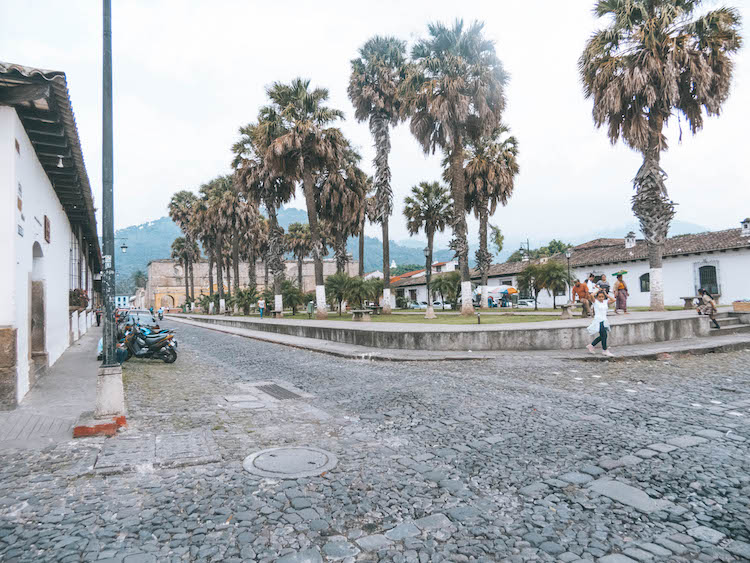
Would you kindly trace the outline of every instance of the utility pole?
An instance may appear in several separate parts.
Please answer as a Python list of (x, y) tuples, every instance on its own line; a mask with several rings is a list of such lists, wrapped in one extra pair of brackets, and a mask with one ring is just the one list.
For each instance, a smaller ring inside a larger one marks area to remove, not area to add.
[(113, 120), (112, 97), (112, 49), (111, 0), (103, 0), (103, 62), (102, 183), (103, 187), (102, 210), (103, 263), (102, 284), (105, 315), (103, 333), (103, 363), (98, 370), (97, 379), (95, 417), (122, 416), (125, 412), (124, 392), (122, 378), (122, 369), (115, 358), (116, 334), (116, 321), (114, 315), (115, 281), (114, 232), (113, 207)]
[(102, 202), (102, 225), (104, 265), (102, 279), (105, 315), (103, 341), (103, 365), (110, 366), (115, 364), (116, 329), (114, 315), (115, 273), (113, 200), (113, 121), (112, 98), (112, 40), (111, 17), (111, 0), (103, 0), (103, 75), (102, 172), (103, 193)]

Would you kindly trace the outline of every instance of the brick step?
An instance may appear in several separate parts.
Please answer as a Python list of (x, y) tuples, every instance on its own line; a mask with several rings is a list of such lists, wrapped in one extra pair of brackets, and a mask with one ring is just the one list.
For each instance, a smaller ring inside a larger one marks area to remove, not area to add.
[(709, 331), (709, 336), (724, 336), (730, 334), (750, 333), (750, 325), (731, 325), (727, 326), (722, 323), (720, 318), (718, 321), (721, 327), (720, 329), (712, 328), (710, 332)]

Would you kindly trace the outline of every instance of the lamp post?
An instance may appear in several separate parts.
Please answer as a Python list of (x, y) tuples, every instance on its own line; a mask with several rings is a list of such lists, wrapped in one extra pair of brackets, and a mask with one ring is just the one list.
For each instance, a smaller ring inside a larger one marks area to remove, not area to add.
[(426, 263), (426, 267), (425, 271), (427, 291), (427, 307), (425, 317), (425, 319), (435, 319), (436, 317), (433, 306), (432, 302), (430, 286), (431, 280), (431, 249), (428, 247), (424, 247), (424, 252)]
[(565, 253), (565, 255), (567, 259), (567, 275), (569, 291), (569, 297), (571, 303), (573, 300), (571, 284), (570, 265), (570, 259), (572, 255), (571, 249), (567, 249)]

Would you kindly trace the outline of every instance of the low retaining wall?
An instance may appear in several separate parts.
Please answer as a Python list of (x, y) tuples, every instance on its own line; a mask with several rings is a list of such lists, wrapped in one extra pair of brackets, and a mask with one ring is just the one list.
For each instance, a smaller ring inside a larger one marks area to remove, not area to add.
[[(335, 321), (345, 326), (323, 326), (291, 321), (268, 322), (253, 319), (192, 315), (179, 315), (185, 318), (204, 323), (335, 342), (382, 349), (465, 351), (540, 350), (555, 350), (584, 348), (592, 339), (584, 326), (544, 327), (533, 328), (534, 323), (529, 323), (528, 328), (489, 326), (480, 330), (463, 330), (459, 327), (437, 330), (421, 331), (404, 324), (404, 330), (380, 330), (373, 323), (366, 327), (354, 326), (350, 323)], [(642, 344), (707, 336), (710, 329), (708, 317), (693, 316), (686, 318), (636, 321), (613, 324), (609, 340), (613, 347), (627, 345)]]

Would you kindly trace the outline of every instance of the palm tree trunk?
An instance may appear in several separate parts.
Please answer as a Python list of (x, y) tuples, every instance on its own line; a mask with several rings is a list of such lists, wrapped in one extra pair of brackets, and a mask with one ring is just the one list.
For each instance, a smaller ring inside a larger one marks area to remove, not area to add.
[(274, 310), (279, 311), (283, 311), (283, 298), (281, 292), (281, 288), (284, 278), (283, 245), (281, 237), (281, 231), (278, 224), (277, 212), (274, 206), (266, 201), (266, 206), (269, 217), (269, 258), (270, 268), (273, 275), (274, 305)]
[(388, 220), (392, 210), (391, 172), (389, 167), (388, 158), (391, 146), (390, 142), (388, 121), (383, 117), (374, 113), (370, 119), (369, 126), (375, 142), (376, 154), (374, 162), (376, 172), (374, 184), (376, 191), (376, 207), (382, 225), (383, 247), (383, 280), (384, 284), (383, 295), (383, 314), (391, 314), (392, 307), (391, 300), (390, 275), (390, 266)]
[(195, 299), (195, 294), (194, 289), (195, 291), (194, 270), (194, 260), (190, 260), (190, 287), (191, 303), (194, 303)]
[(426, 261), (426, 277), (427, 303), (427, 307), (425, 317), (427, 319), (432, 319), (436, 318), (434, 311), (431, 287), (432, 275), (433, 249), (434, 235), (434, 231), (431, 227), (427, 226), (426, 231), (428, 242), (428, 251)]
[(311, 252), (314, 262), (316, 293), (316, 319), (326, 319), (328, 315), (326, 305), (326, 301), (322, 259), (322, 247), (318, 220), (314, 194), (314, 185), (312, 171), (306, 168), (303, 161), (301, 165), (303, 172), (303, 188), (305, 196), (312, 248)]
[(478, 266), (481, 276), (481, 290), (480, 309), (489, 309), (488, 300), (488, 279), (489, 267), (491, 263), (491, 256), (488, 250), (488, 210), (486, 201), (480, 201), (479, 204), (481, 206), (479, 211), (480, 215), (480, 248), (478, 254)]
[(458, 258), (461, 277), (461, 315), (469, 316), (474, 314), (471, 291), (471, 282), (468, 261), (468, 253), (467, 230), (465, 206), (465, 188), (463, 164), (463, 145), (462, 140), (459, 135), (455, 140), (450, 156), (451, 176), (451, 185), (454, 207), (453, 230), (454, 237), (451, 245)]
[(335, 243), (334, 241), (335, 249), (335, 257), (336, 261), (337, 273), (344, 273), (347, 260), (346, 253), (346, 247), (345, 242), (343, 239), (343, 232), (340, 230), (336, 230), (335, 235)]
[(232, 281), (231, 273), (232, 267), (231, 260), (231, 256), (226, 258), (225, 263), (227, 282), (227, 288), (226, 297), (227, 299), (231, 297), (232, 291), (231, 293)]
[(223, 271), (223, 238), (221, 234), (217, 235), (216, 252), (217, 280), (217, 290), (220, 302), (220, 308), (221, 306), (221, 302), (224, 298)]
[(298, 285), (300, 290), (303, 290), (303, 266), (304, 256), (300, 256), (297, 258), (298, 280)]
[(232, 244), (232, 257), (234, 272), (234, 295), (237, 296), (240, 288), (240, 271), (239, 242), (239, 233), (235, 233), (233, 237)]
[(214, 292), (213, 287), (214, 287), (213, 276), (213, 267), (214, 263), (213, 254), (209, 249), (208, 254), (208, 268), (209, 290), (209, 297), (213, 297)]
[(268, 255), (267, 253), (263, 260), (264, 266), (264, 290), (269, 288), (269, 272)]
[(364, 232), (365, 226), (365, 214), (363, 211), (360, 227), (359, 243), (358, 252), (358, 263), (359, 261), (358, 273), (359, 277), (364, 277), (365, 273), (364, 260), (365, 234)]
[(257, 286), (256, 263), (256, 256), (254, 248), (251, 248), (249, 252), (248, 276), (249, 280), (247, 285), (251, 288), (255, 288)]
[[(184, 305), (185, 303), (186, 307), (189, 302), (189, 261), (187, 257), (183, 263), (183, 269), (185, 285), (185, 300)], [(187, 306), (186, 309), (187, 311)]]

